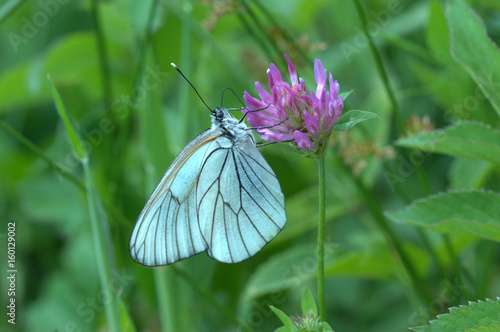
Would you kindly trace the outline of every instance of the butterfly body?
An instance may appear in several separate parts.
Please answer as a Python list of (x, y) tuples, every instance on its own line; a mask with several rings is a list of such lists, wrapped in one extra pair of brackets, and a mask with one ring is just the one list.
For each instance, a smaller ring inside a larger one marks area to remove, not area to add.
[(132, 234), (129, 247), (131, 256), (136, 262), (148, 266), (154, 266), (171, 264), (204, 251), (214, 259), (227, 263), (237, 263), (254, 255), (279, 233), (286, 222), (284, 199), (279, 183), (274, 173), (258, 150), (249, 128), (242, 122), (237, 120), (225, 109), (217, 108), (212, 114), (212, 127), (195, 137), (177, 156), (151, 195), (138, 218)]

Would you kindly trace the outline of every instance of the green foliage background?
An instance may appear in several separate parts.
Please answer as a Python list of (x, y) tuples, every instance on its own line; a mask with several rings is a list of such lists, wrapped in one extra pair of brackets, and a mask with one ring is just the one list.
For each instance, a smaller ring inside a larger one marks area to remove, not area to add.
[[(327, 320), (335, 331), (399, 331), (421, 324), (452, 306), (500, 295), (499, 271), (500, 207), (489, 202), (497, 202), (500, 187), (498, 117), (499, 49), (486, 38), (499, 42), (500, 3), (492, 0), (468, 1), (478, 16), (467, 11), (461, 1), (361, 1), (369, 33), (384, 67), (379, 65), (364, 33), (355, 1), (172, 1), (8, 0), (0, 5), (0, 208), (2, 219), (1, 244), (6, 253), (7, 222), (16, 222), (16, 326), (9, 324), (3, 311), (0, 329), (30, 331), (233, 331), (240, 330), (271, 331), (281, 326), (269, 304), (291, 314), (300, 312), (300, 300), (305, 287), (315, 291), (316, 260), (317, 176), (316, 162), (277, 144), (261, 150), (280, 180), (286, 198), (288, 222), (283, 231), (255, 257), (234, 266), (213, 261), (204, 253), (171, 266), (153, 269), (134, 264), (128, 253), (128, 240), (136, 218), (148, 196), (174, 157), (190, 139), (210, 125), (209, 112), (170, 64), (176, 63), (211, 107), (220, 106), (222, 88), (231, 87), (241, 99), (245, 90), (256, 96), (255, 80), (267, 84), (266, 68), (273, 61), (288, 79), (283, 53), (289, 55), (311, 91), (315, 89), (312, 62), (317, 57), (339, 82), (342, 92), (354, 91), (347, 100), (345, 110), (361, 109), (379, 114), (380, 119), (367, 121), (346, 132), (334, 132), (326, 161), (327, 192), (326, 279)], [(58, 93), (71, 119), (65, 125), (57, 113), (54, 99)], [(7, 278), (1, 277), (1, 304), (9, 303)], [(223, 102), (224, 107), (239, 107), (238, 99), (226, 92)], [(67, 138), (68, 123), (76, 127), (74, 138), (76, 156)], [(101, 290), (99, 265), (107, 271), (107, 290)], [(0, 259), (1, 274), (7, 274), (6, 260)], [(117, 317), (119, 325), (113, 327), (109, 317)], [(393, 93), (383, 83), (385, 74)], [(116, 309), (110, 316), (104, 306)], [(485, 25), (474, 23), (479, 16)], [(455, 54), (450, 52), (450, 36)]]

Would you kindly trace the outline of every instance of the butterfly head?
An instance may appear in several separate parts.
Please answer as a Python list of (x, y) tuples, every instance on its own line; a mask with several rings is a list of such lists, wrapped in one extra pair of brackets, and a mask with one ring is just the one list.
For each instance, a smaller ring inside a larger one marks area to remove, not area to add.
[(212, 123), (215, 124), (220, 124), (227, 115), (226, 114), (228, 113), (225, 109), (218, 107), (212, 112)]
[(237, 120), (227, 109), (218, 107), (213, 111), (212, 116), (212, 129), (218, 130), (221, 132), (221, 136), (226, 137), (230, 139), (234, 142), (241, 140), (249, 136), (250, 136), (253, 141), (253, 137), (247, 129), (249, 128), (244, 123)]

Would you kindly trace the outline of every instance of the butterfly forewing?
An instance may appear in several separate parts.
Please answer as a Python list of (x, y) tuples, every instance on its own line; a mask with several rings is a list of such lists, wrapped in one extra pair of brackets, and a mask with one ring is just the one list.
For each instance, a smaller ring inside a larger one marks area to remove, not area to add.
[(154, 266), (170, 264), (203, 251), (208, 248), (201, 232), (196, 213), (195, 187), (197, 183), (199, 171), (207, 153), (219, 133), (212, 130), (207, 130), (199, 135), (188, 144), (175, 159), (151, 195), (138, 218), (130, 239), (130, 254), (135, 261), (146, 266)]

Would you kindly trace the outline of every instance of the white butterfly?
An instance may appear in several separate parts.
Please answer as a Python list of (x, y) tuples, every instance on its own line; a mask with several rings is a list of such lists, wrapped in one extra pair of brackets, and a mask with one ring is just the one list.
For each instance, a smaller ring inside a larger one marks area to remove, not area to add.
[(278, 179), (257, 148), (249, 127), (243, 123), (244, 117), (238, 121), (226, 109), (218, 108), (212, 111), (212, 126), (193, 139), (176, 157), (151, 195), (139, 216), (132, 233), (129, 246), (130, 254), (134, 261), (146, 266), (155, 266), (171, 264), (204, 251), (212, 258), (225, 263), (238, 263), (254, 255), (259, 251), (280, 232), (286, 222), (284, 198)]

